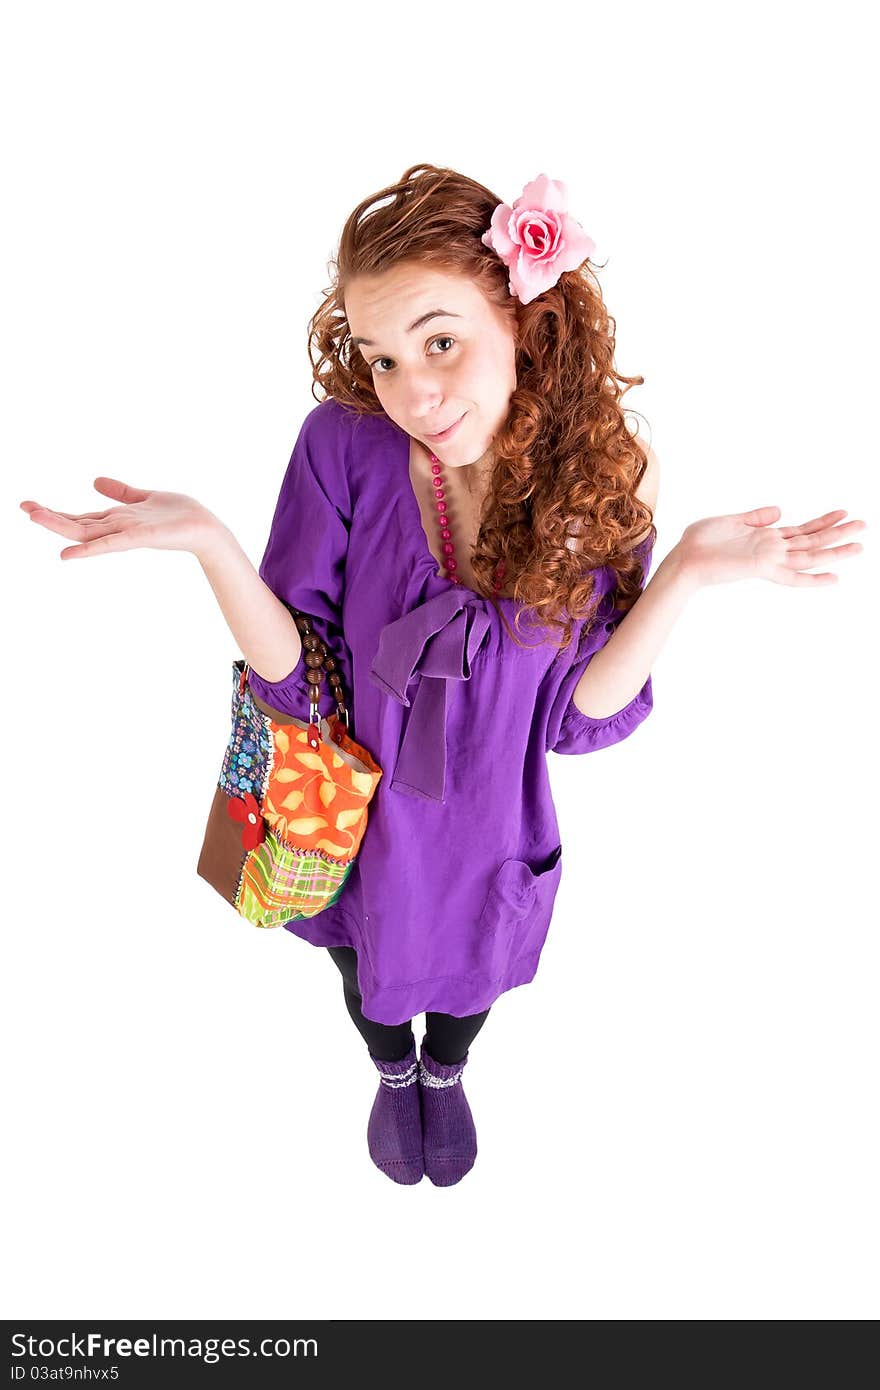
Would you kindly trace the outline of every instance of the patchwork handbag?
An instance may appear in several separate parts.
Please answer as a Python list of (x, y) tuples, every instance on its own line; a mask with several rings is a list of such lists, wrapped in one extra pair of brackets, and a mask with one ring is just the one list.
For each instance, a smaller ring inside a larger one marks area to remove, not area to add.
[[(338, 900), (357, 854), (367, 825), (368, 807), (383, 772), (370, 753), (349, 736), (349, 717), (337, 664), (305, 615), (287, 605), (300, 632), (309, 687), (309, 720), (296, 719), (261, 700), (247, 682), (248, 663), (237, 659), (232, 666), (232, 726), (208, 820), (196, 871), (245, 919), (260, 928), (277, 927), (291, 920), (313, 917)], [(338, 705), (330, 719), (320, 717), (318, 705), (325, 671)]]

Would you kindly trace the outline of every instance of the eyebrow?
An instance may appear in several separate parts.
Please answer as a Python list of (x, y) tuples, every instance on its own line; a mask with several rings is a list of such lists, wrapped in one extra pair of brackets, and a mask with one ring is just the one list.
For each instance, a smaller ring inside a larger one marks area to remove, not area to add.
[[(461, 314), (451, 313), (438, 308), (427, 312), (414, 321), (406, 331), (411, 332), (420, 327), (429, 320), (438, 316), (449, 317), (461, 317)], [(375, 341), (357, 337), (353, 337), (351, 341), (354, 346), (366, 345), (371, 346), (376, 346)]]

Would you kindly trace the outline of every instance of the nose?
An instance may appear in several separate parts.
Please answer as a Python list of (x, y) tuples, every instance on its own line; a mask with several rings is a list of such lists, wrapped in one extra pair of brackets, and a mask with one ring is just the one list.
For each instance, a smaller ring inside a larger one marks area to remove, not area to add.
[[(426, 432), (435, 420), (440, 418), (442, 411), (442, 402), (440, 397), (435, 397), (429, 402), (425, 403), (419, 408), (411, 408), (409, 413), (415, 425)], [(436, 425), (432, 425), (435, 430)]]
[(414, 369), (406, 377), (403, 389), (404, 402), (408, 417), (416, 424), (434, 421), (442, 412), (442, 408), (446, 393), (444, 386), (439, 382), (435, 371), (426, 366)]
[(436, 384), (432, 384), (422, 389), (413, 388), (409, 394), (409, 402), (408, 415), (416, 425), (426, 427), (443, 415), (444, 392), (437, 389)]

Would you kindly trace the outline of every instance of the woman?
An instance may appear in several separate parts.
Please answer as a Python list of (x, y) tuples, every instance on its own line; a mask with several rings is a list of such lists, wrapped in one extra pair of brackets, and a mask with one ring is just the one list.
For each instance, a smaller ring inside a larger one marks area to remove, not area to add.
[[(96, 478), (95, 488), (123, 505), (78, 517), (23, 503), (34, 521), (77, 541), (63, 559), (140, 546), (196, 553), (247, 662), (253, 694), (297, 718), (307, 709), (308, 685), (299, 631), (286, 605), (303, 612), (336, 659), (351, 697), (351, 732), (383, 769), (361, 848), (339, 900), (311, 918), (284, 923), (290, 932), (327, 949), (343, 975), (344, 1000), (381, 1076), (368, 1124), (368, 1150), (379, 1169), (398, 1183), (456, 1184), (476, 1161), (476, 1129), (460, 1078), (472, 1043), (498, 997), (535, 977), (562, 871), (562, 847), (549, 785), (546, 754), (594, 752), (632, 734), (652, 710), (651, 666), (678, 614), (697, 587), (746, 578), (803, 586), (835, 582), (834, 573), (805, 571), (862, 549), (846, 539), (865, 524), (836, 511), (794, 527), (778, 527), (776, 506), (694, 522), (664, 558), (649, 584), (658, 475), (656, 455), (627, 430), (620, 398), (638, 379), (617, 374), (608, 314), (588, 263), (595, 246), (567, 211), (565, 186), (540, 175), (510, 208), (481, 185), (451, 170), (419, 165), (353, 211), (343, 230), (330, 288), (310, 325), (314, 382), (323, 392), (302, 425), (281, 490), (259, 575), (224, 524), (193, 499)], [(427, 1026), (418, 1058), (411, 1019), (423, 1011)]]

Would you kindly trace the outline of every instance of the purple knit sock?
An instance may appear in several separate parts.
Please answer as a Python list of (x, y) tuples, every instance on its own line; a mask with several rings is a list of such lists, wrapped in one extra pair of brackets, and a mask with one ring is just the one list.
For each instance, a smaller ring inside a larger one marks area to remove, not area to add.
[(467, 1052), (461, 1061), (452, 1065), (443, 1065), (434, 1060), (425, 1049), (423, 1038), (419, 1069), (419, 1085), (422, 1106), (424, 1161), (425, 1171), (433, 1185), (444, 1186), (456, 1184), (473, 1166), (477, 1153), (477, 1137), (472, 1115), (460, 1078), (468, 1057)]
[(370, 1155), (376, 1166), (394, 1181), (403, 1184), (414, 1184), (421, 1180), (425, 1172), (422, 1149), (422, 1129), (415, 1040), (407, 1056), (398, 1061), (385, 1061), (370, 1055), (382, 1078), (368, 1121), (368, 1144)]

